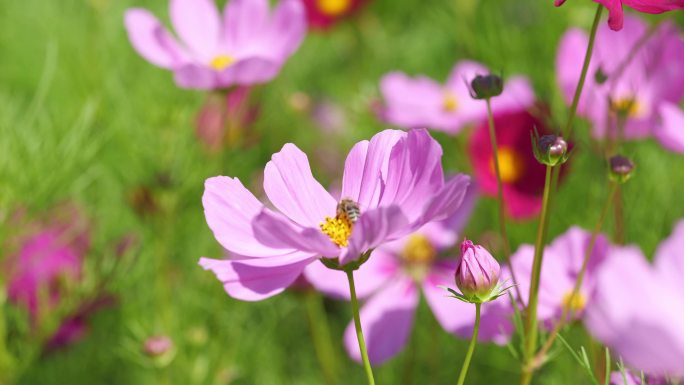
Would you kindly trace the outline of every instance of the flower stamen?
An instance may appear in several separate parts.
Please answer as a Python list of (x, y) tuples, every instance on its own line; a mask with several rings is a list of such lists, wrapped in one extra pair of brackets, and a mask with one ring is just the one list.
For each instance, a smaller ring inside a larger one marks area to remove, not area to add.
[(321, 13), (331, 17), (337, 17), (342, 15), (350, 9), (352, 1), (350, 0), (317, 0), (317, 4), (319, 9)]
[(562, 305), (567, 308), (574, 313), (577, 313), (583, 310), (586, 306), (587, 302), (587, 298), (581, 293), (577, 293), (573, 296), (573, 291), (568, 291), (570, 292), (565, 293), (562, 299)]
[(228, 67), (235, 62), (234, 58), (228, 55), (219, 55), (215, 57), (214, 57), (209, 64), (211, 68), (212, 68), (218, 71), (221, 71)]
[(453, 112), (457, 110), (458, 108), (458, 101), (455, 95), (451, 92), (447, 91), (444, 95), (443, 100), (443, 107), (444, 111), (449, 112)]
[[(507, 183), (515, 183), (521, 178), (524, 172), (524, 166), (525, 162), (519, 153), (512, 149), (507, 147), (500, 147), (498, 153), (498, 161), (502, 182)], [(490, 162), (490, 168), (494, 174), (494, 159), (492, 155)]]

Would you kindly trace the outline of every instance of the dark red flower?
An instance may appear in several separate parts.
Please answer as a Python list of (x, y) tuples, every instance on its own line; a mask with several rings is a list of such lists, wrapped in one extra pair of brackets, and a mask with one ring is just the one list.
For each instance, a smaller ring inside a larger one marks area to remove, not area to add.
[(310, 28), (320, 30), (329, 28), (339, 21), (353, 14), (370, 0), (303, 0), (307, 15), (307, 20)]

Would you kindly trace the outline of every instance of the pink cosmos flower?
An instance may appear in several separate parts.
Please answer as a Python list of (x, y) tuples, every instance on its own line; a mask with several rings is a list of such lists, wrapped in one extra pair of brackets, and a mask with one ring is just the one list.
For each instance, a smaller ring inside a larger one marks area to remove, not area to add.
[[(534, 116), (524, 109), (515, 111), (495, 113), (494, 118), (498, 145), (500, 169), (503, 185), (503, 192), (506, 212), (512, 219), (524, 219), (533, 217), (540, 211), (545, 177), (545, 166), (539, 163), (534, 156), (530, 136), (535, 128), (543, 135), (549, 132), (544, 121)], [(482, 193), (493, 197), (497, 195), (497, 182), (494, 166), (494, 156), (491, 145), (488, 124), (485, 118), (478, 126), (470, 138), (469, 153), (474, 170), (475, 177)]]
[[(488, 69), (480, 64), (472, 61), (461, 61), (455, 65), (446, 83), (442, 84), (425, 76), (412, 78), (401, 72), (391, 72), (383, 77), (380, 87), (385, 103), (385, 108), (381, 115), (386, 122), (405, 128), (427, 127), (456, 135), (465, 125), (479, 121), (486, 117), (486, 104), (481, 100), (475, 100), (471, 97), (468, 85), (475, 76), (489, 73)], [(492, 108), (498, 112), (524, 109), (534, 104), (534, 94), (527, 79), (520, 77), (514, 77), (507, 82), (501, 95), (492, 99)]]
[[(360, 313), (361, 321), (367, 343), (370, 361), (375, 364), (380, 364), (400, 353), (409, 337), (421, 291), (439, 324), (449, 332), (467, 339), (472, 334), (475, 307), (449, 297), (447, 292), (440, 286), (453, 286), (453, 279), (458, 263), (456, 258), (439, 258), (438, 254), (454, 246), (458, 242), (459, 233), (469, 217), (475, 203), (476, 188), (470, 186), (461, 206), (452, 217), (445, 221), (428, 223), (415, 233), (393, 242), (388, 243), (375, 250), (372, 258), (357, 273), (357, 295), (367, 300)], [(513, 327), (507, 317), (511, 312), (507, 299), (503, 298), (483, 305), (480, 340), (504, 343)], [(342, 272), (326, 269), (318, 263), (305, 268), (305, 276), (318, 290), (336, 298), (349, 299), (346, 275)], [(345, 346), (350, 356), (357, 361), (361, 360), (353, 323), (349, 323), (345, 333)]]
[[(9, 300), (16, 305), (23, 307), (28, 311), (33, 328), (40, 328), (47, 317), (52, 316), (62, 303), (66, 283), (80, 280), (84, 256), (89, 248), (90, 240), (87, 224), (73, 207), (58, 211), (45, 223), (33, 223), (28, 225), (30, 232), (18, 240), (16, 253), (9, 255), (4, 265), (4, 274), (8, 284), (7, 290)], [(66, 345), (79, 339), (85, 334), (86, 326), (81, 316), (64, 321), (49, 343), (51, 348)]]
[[(591, 121), (593, 128), (593, 136), (597, 138), (613, 137), (617, 135), (617, 112), (622, 111), (627, 117), (623, 138), (636, 139), (653, 135), (671, 150), (680, 151), (684, 150), (684, 134), (676, 122), (683, 120), (681, 111), (677, 106), (684, 95), (684, 71), (681, 64), (684, 60), (684, 41), (673, 24), (665, 21), (650, 37), (647, 24), (635, 17), (625, 17), (625, 23), (628, 27), (624, 32), (614, 33), (604, 26), (599, 27), (596, 44), (585, 87), (578, 108), (578, 113)], [(587, 33), (578, 29), (571, 29), (562, 37), (557, 56), (557, 77), (566, 100), (570, 104), (575, 90), (588, 40)], [(644, 37), (648, 39), (638, 48), (639, 43)]]
[(658, 14), (679, 9), (684, 9), (684, 0), (594, 0), (595, 2), (600, 3), (608, 9), (609, 13), (609, 18), (608, 23), (611, 29), (617, 31), (621, 30), (623, 28), (624, 20), (623, 5), (628, 6), (640, 12), (652, 14)]
[[(538, 318), (547, 328), (551, 329), (561, 316), (564, 306), (570, 305), (576, 317), (582, 317), (585, 307), (593, 301), (592, 292), (596, 284), (595, 274), (598, 267), (605, 263), (609, 245), (604, 236), (600, 235), (594, 246), (584, 278), (578, 294), (570, 303), (572, 294), (591, 237), (590, 233), (577, 227), (572, 227), (567, 231), (558, 237), (545, 249), (540, 281), (538, 309)], [(520, 293), (526, 300), (529, 290), (534, 252), (534, 245), (523, 245), (511, 256), (511, 263), (516, 275)]]
[(586, 310), (585, 323), (590, 332), (600, 341), (610, 348), (628, 364), (636, 369), (657, 376), (684, 376), (684, 298), (681, 294), (684, 290), (684, 252), (684, 221), (680, 221), (676, 226), (671, 236), (661, 243), (655, 254), (655, 265), (651, 267), (637, 246), (632, 246), (612, 249), (610, 257), (597, 273), (594, 297)]
[(324, 30), (330, 28), (338, 22), (352, 15), (370, 1), (368, 0), (303, 0), (306, 11), (308, 24), (311, 28), (315, 29)]
[(207, 222), (220, 244), (230, 252), (245, 257), (231, 260), (200, 259), (200, 265), (216, 274), (229, 295), (242, 300), (260, 300), (281, 292), (295, 280), (306, 267), (321, 258), (339, 258), (339, 264), (347, 264), (386, 242), (400, 238), (429, 222), (446, 218), (459, 208), (470, 180), (466, 175), (457, 175), (445, 181), (441, 164), (442, 148), (425, 130), (398, 131), (386, 130), (374, 136), (371, 140), (357, 143), (346, 158), (341, 195), (340, 203), (313, 178), (306, 155), (293, 144), (286, 144), (264, 168), (264, 191), (278, 212), (265, 207), (236, 178), (216, 177), (206, 180), (203, 201)]
[(237, 85), (249, 85), (267, 82), (276, 76), (287, 58), (293, 54), (303, 40), (306, 30), (306, 21), (303, 7), (299, 0), (282, 0), (274, 11), (270, 13), (268, 0), (230, 0), (221, 17), (213, 0), (170, 0), (170, 18), (181, 41), (176, 40), (149, 11), (138, 8), (127, 10), (125, 17), (125, 23), (131, 43), (138, 53), (154, 65), (173, 71), (177, 85), (184, 88), (207, 89), (219, 89)]

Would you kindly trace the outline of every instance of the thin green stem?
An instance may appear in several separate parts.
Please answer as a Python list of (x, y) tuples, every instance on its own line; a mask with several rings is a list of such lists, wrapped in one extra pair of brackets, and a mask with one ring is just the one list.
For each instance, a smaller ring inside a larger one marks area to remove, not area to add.
[(583, 262), (581, 268), (574, 285), (572, 293), (566, 304), (563, 308), (560, 320), (556, 324), (549, 336), (540, 350), (530, 362), (530, 367), (526, 369), (532, 372), (540, 366), (549, 350), (553, 345), (560, 331), (572, 317), (573, 315), (569, 313), (573, 310), (570, 305), (574, 303), (582, 284), (591, 255), (608, 213), (616, 194), (618, 183), (611, 182), (609, 193), (598, 220), (592, 232), (590, 240), (588, 245), (584, 252)]
[(359, 312), (359, 307), (352, 270), (348, 270), (346, 271), (348, 279), (350, 291), (353, 316), (357, 338), (361, 354), (363, 364), (366, 372), (368, 383), (370, 385), (375, 385), (375, 383), (371, 365), (369, 360), (361, 324)]
[(529, 384), (532, 376), (532, 371), (528, 369), (529, 364), (533, 357), (537, 342), (538, 326), (537, 311), (539, 288), (541, 271), (549, 211), (549, 203), (551, 190), (552, 170), (555, 167), (547, 166), (546, 171), (541, 213), (537, 233), (535, 245), (533, 265), (531, 276), (531, 282), (528, 299), (529, 298), (526, 314), (526, 341), (525, 352), (526, 366), (523, 371), (523, 375), (521, 379), (521, 385)]
[[(494, 158), (494, 166), (497, 182), (497, 188), (498, 210), (500, 234), (502, 239), (504, 249), (505, 259), (508, 263), (511, 253), (511, 249), (508, 235), (507, 234), (505, 208), (505, 204), (503, 194), (503, 183), (501, 175), (497, 140), (496, 136), (496, 132), (491, 103), (491, 99), (487, 98), (486, 102), (488, 118), (488, 124), (492, 150)], [(522, 297), (518, 287), (515, 273), (513, 267), (509, 263), (509, 268), (516, 292), (517, 298), (521, 299)]]
[(323, 305), (322, 297), (318, 292), (311, 290), (306, 293), (305, 298), (307, 313), (315, 351), (325, 379), (325, 383), (329, 385), (335, 385), (337, 382), (337, 366), (334, 352), (332, 348), (330, 333), (328, 326), (328, 322)]
[(477, 340), (479, 329), (480, 324), (481, 304), (475, 303), (476, 309), (475, 322), (473, 332), (466, 356), (463, 363), (460, 373), (457, 385), (462, 385), (464, 384), (467, 373)]
[(583, 65), (578, 83), (575, 92), (569, 113), (566, 125), (563, 131), (563, 135), (568, 139), (572, 137), (573, 123), (579, 102), (586, 79), (595, 43), (596, 35), (604, 5), (598, 4), (593, 22), (585, 55)]

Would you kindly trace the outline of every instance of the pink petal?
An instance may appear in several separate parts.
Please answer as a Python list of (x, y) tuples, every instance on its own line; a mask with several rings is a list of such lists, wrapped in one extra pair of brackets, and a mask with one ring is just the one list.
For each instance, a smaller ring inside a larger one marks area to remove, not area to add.
[(388, 122), (406, 128), (413, 128), (429, 126), (434, 126), (435, 119), (440, 119), (443, 109), (444, 88), (439, 84), (430, 78), (423, 76), (412, 78), (400, 72), (393, 72), (384, 76), (381, 81), (380, 87), (386, 106), (384, 117)]
[[(418, 292), (412, 281), (408, 279), (398, 279), (370, 299), (361, 309), (360, 318), (370, 361), (374, 364), (380, 364), (389, 359), (400, 352), (406, 343), (413, 324), (415, 311), (419, 299)], [(351, 322), (345, 332), (344, 341), (347, 352), (356, 362), (361, 360), (354, 324)]]
[(270, 31), (270, 45), (277, 59), (283, 61), (293, 53), (300, 46), (306, 35), (307, 26), (305, 9), (301, 1), (297, 0), (281, 0), (275, 10), (269, 27)]
[(671, 234), (668, 238), (661, 242), (656, 251), (655, 256), (655, 263), (658, 270), (665, 276), (669, 277), (675, 284), (680, 284), (682, 288), (682, 292), (684, 292), (684, 280), (681, 279), (684, 277), (684, 220), (680, 220), (675, 226)]
[(260, 214), (256, 216), (252, 224), (255, 238), (266, 246), (287, 251), (293, 249), (310, 253), (314, 253), (320, 256), (330, 257), (334, 257), (338, 255), (340, 250), (336, 245), (332, 243), (329, 237), (324, 234), (317, 228), (306, 228), (297, 225), (281, 214), (265, 209)]
[(239, 60), (218, 74), (218, 83), (221, 88), (227, 88), (234, 85), (245, 85), (245, 86), (264, 83), (269, 81), (276, 77), (281, 67), (281, 62), (265, 57), (248, 57)]
[(536, 98), (531, 84), (527, 78), (520, 76), (509, 78), (506, 83), (502, 94), (498, 97), (492, 99), (492, 110), (496, 113), (525, 110), (534, 105)]
[(595, 2), (603, 4), (608, 10), (609, 14), (609, 18), (608, 23), (611, 29), (615, 31), (618, 31), (622, 29), (623, 25), (624, 16), (622, 8), (622, 0), (594, 0)]
[(217, 50), (220, 37), (220, 21), (218, 11), (213, 0), (171, 0), (170, 7), (170, 16), (176, 32), (186, 45), (196, 54), (201, 56), (203, 60), (208, 62), (217, 54)]
[(293, 253), (280, 256), (266, 258), (234, 260), (220, 260), (201, 258), (199, 264), (206, 270), (211, 270), (224, 285), (226, 292), (232, 297), (246, 301), (258, 301), (278, 294), (295, 281), (307, 265), (318, 259), (310, 254), (302, 253)]
[[(588, 36), (586, 32), (580, 29), (575, 28), (567, 31), (562, 38), (557, 52), (556, 65), (557, 78), (563, 95), (568, 104), (572, 102), (581, 71), (581, 64), (585, 54), (588, 43)], [(583, 102), (588, 98), (584, 93), (579, 108), (580, 113), (584, 111)], [(593, 80), (589, 76), (587, 81), (588, 88), (595, 87)]]
[(676, 105), (668, 103), (663, 103), (660, 107), (660, 113), (662, 121), (660, 126), (654, 130), (654, 134), (663, 147), (669, 150), (680, 153), (684, 153), (684, 111)]
[(333, 197), (314, 179), (309, 164), (307, 156), (293, 144), (288, 143), (284, 145), (280, 152), (273, 154), (271, 161), (267, 163), (264, 172), (264, 190), (274, 206), (291, 219), (303, 226), (318, 228), (325, 218), (335, 216), (337, 203)]
[(178, 66), (186, 61), (186, 54), (183, 49), (177, 42), (153, 15), (146, 10), (135, 8), (126, 11), (125, 16), (125, 25), (132, 44), (136, 51), (148, 61), (162, 68), (172, 68)]
[(286, 249), (269, 247), (256, 239), (252, 226), (253, 221), (266, 207), (247, 190), (237, 178), (220, 176), (207, 179), (205, 183), (205, 191), (202, 199), (206, 220), (215, 237), (225, 249), (238, 254), (254, 257), (262, 257), (280, 255), (294, 251), (294, 248)]
[(177, 85), (182, 88), (193, 89), (212, 90), (221, 88), (217, 72), (206, 66), (193, 63), (187, 63), (174, 70), (174, 79)]
[(354, 225), (351, 237), (349, 239), (347, 248), (343, 252), (340, 257), (340, 264), (346, 264), (359, 258), (362, 253), (375, 248), (388, 241), (396, 239), (406, 234), (409, 229), (409, 223), (399, 207), (395, 206), (382, 207), (368, 211), (362, 214), (360, 218)]
[(414, 227), (419, 227), (428, 222), (445, 220), (458, 211), (464, 199), (470, 183), (470, 177), (464, 174), (460, 174), (450, 178), (441, 189), (434, 193), (425, 205), (421, 217), (414, 223)]
[[(379, 288), (388, 282), (397, 272), (399, 268), (398, 262), (394, 256), (385, 253), (380, 250), (375, 250), (368, 261), (358, 270), (354, 272), (357, 295), (360, 298), (365, 298), (369, 296)], [(350, 296), (347, 276), (345, 272), (330, 269), (326, 267), (321, 263), (313, 263), (305, 269), (304, 274), (307, 279), (315, 288), (323, 293), (332, 297), (349, 300)]]
[(395, 130), (385, 130), (372, 137), (370, 141), (361, 141), (354, 146), (347, 157), (345, 165), (341, 198), (351, 198), (358, 203), (362, 211), (376, 207), (383, 188), (382, 177), (386, 174), (392, 149), (401, 138), (406, 137), (406, 132)]
[(224, 22), (224, 38), (227, 45), (231, 50), (242, 50), (246, 49), (255, 42), (260, 35), (263, 35), (268, 23), (270, 9), (268, 0), (230, 0), (224, 10), (223, 18)]

